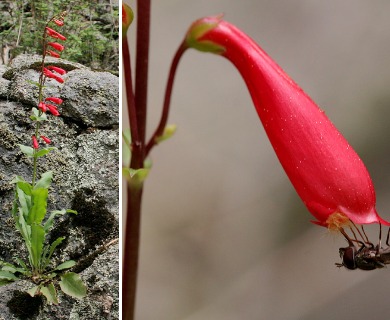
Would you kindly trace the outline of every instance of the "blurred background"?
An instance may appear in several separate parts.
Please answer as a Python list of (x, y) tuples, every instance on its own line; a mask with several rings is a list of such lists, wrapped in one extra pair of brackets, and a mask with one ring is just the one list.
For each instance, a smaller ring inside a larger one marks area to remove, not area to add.
[[(141, 248), (136, 320), (151, 320), (316, 319), (387, 319), (390, 309), (388, 290), (390, 283), (390, 270), (350, 271), (336, 267), (334, 262), (340, 262), (338, 248), (347, 245), (342, 237), (310, 223), (312, 217), (300, 201), (280, 165), (260, 123), (244, 83), (232, 65), (221, 57), (189, 50), (182, 59), (175, 83), (169, 122), (179, 125), (175, 136), (152, 150), (153, 169), (144, 187)], [(336, 1), (208, 0), (165, 0), (152, 2), (152, 9), (148, 132), (150, 137), (159, 120), (167, 75), (171, 59), (191, 22), (202, 16), (224, 13), (225, 19), (233, 23), (253, 38), (325, 111), (366, 163), (377, 189), (378, 211), (383, 218), (390, 220), (390, 151), (388, 146), (390, 142), (390, 19), (390, 2), (383, 0), (374, 1), (354, 0)], [(372, 241), (377, 241), (378, 225), (368, 226)], [(134, 48), (135, 35), (133, 27), (128, 37)], [(122, 115), (124, 127), (128, 126), (126, 109)], [(135, 1), (124, 0), (135, 10)]]

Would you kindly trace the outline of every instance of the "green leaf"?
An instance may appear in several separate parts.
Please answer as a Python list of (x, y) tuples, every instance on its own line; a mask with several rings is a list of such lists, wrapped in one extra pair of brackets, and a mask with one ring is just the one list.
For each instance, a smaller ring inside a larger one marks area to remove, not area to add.
[(57, 295), (57, 292), (53, 284), (54, 283), (49, 283), (48, 285), (41, 288), (40, 291), (46, 298), (48, 303), (49, 304), (51, 305), (52, 303), (57, 304), (59, 303)]
[(21, 210), (22, 210), (24, 218), (26, 219), (28, 216), (30, 211), (31, 203), (31, 197), (25, 194), (22, 189), (20, 189), (17, 185), (17, 193)]
[(35, 224), (31, 225), (31, 262), (34, 268), (39, 268), (40, 266), (41, 259), (43, 248), (45, 237), (45, 233), (43, 227), (40, 225)]
[(62, 291), (66, 294), (71, 296), (75, 298), (79, 298), (80, 299), (86, 296), (87, 289), (83, 282), (78, 274), (71, 272), (69, 272), (62, 275), (61, 276), (61, 280), (59, 283), (60, 286)]
[(62, 263), (55, 268), (55, 270), (63, 270), (71, 268), (75, 265), (76, 265), (76, 262), (73, 260), (69, 260), (67, 261)]
[(39, 87), (40, 84), (38, 84), (40, 83), (35, 81), (29, 80), (28, 79), (25, 81), (38, 87)]
[(45, 268), (46, 266), (49, 262), (52, 255), (56, 247), (62, 243), (62, 241), (66, 238), (64, 237), (60, 237), (56, 239), (50, 246), (50, 248), (48, 256), (46, 257), (47, 261), (45, 264)]
[(18, 276), (17, 278), (13, 273), (6, 271), (0, 270), (0, 280), (4, 280), (13, 281), (18, 280)]
[(123, 139), (122, 140), (122, 162), (123, 166), (127, 166), (130, 164), (131, 158), (131, 136), (130, 129), (125, 129), (124, 131), (123, 129), (122, 135)]
[(43, 148), (39, 150), (39, 151), (35, 153), (35, 157), (38, 158), (44, 156), (50, 152), (51, 151), (57, 148), (51, 147), (47, 148)]
[(10, 272), (14, 274), (14, 273), (18, 272), (24, 274), (25, 272), (25, 270), (21, 268), (18, 268), (10, 264), (6, 264), (8, 265), (3, 266), (1, 270)]
[(4, 286), (10, 284), (12, 281), (1, 279), (0, 280), (0, 286)]
[(63, 210), (58, 210), (52, 211), (49, 217), (45, 223), (44, 226), (45, 231), (48, 232), (51, 228), (53, 226), (54, 218), (58, 215), (63, 215), (67, 213), (70, 213), (77, 214), (77, 211), (69, 209), (61, 209)]
[(142, 185), (144, 181), (147, 177), (150, 171), (150, 169), (144, 168), (138, 169), (126, 168), (122, 168), (122, 172), (124, 176), (130, 184), (138, 185)]
[(46, 214), (47, 202), (48, 193), (48, 189), (44, 188), (35, 188), (32, 192), (31, 201), (32, 199), (32, 206), (29, 214), (27, 219), (27, 223), (31, 225), (34, 223), (39, 224), (41, 223)]
[(31, 195), (31, 191), (32, 187), (31, 184), (24, 180), (23, 177), (19, 176), (15, 176), (15, 178), (9, 183), (15, 184), (27, 195)]
[(46, 221), (44, 225), (44, 228), (47, 233), (51, 228), (53, 226), (54, 218), (58, 215), (63, 215), (67, 212), (64, 208), (63, 210), (58, 210), (52, 211), (49, 217)]
[(33, 115), (30, 116), (30, 119), (34, 121), (43, 121), (47, 120), (47, 116), (46, 113), (41, 112), (36, 108), (34, 108), (32, 109)]
[(39, 286), (34, 286), (36, 287), (33, 287), (26, 291), (31, 297), (34, 297), (38, 290), (39, 290)]
[(30, 245), (31, 227), (27, 224), (22, 211), (20, 208), (19, 213), (19, 217), (16, 221), (16, 225), (18, 229), (21, 233), (26, 243), (28, 249), (30, 249)]
[(28, 268), (26, 264), (25, 265), (24, 261), (19, 258), (15, 258), (15, 260), (23, 269), (28, 270)]
[(33, 157), (34, 155), (34, 149), (31, 147), (26, 146), (24, 145), (18, 144), (18, 145), (23, 153), (28, 157)]
[(36, 183), (34, 187), (34, 189), (45, 188), (49, 188), (52, 180), (53, 174), (53, 172), (51, 171), (47, 171), (41, 175), (41, 177)]

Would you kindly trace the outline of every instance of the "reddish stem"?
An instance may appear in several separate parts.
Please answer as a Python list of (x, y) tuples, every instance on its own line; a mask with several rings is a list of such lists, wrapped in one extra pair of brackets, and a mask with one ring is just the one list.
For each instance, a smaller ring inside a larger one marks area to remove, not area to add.
[[(135, 93), (133, 93), (131, 79), (130, 57), (127, 40), (124, 41), (123, 52), (125, 71), (127, 75), (126, 88), (129, 106), (129, 113), (132, 138), (132, 154), (130, 168), (134, 169), (138, 169), (143, 167), (145, 151), (145, 144), (148, 80), (148, 65), (150, 30), (150, 0), (137, 0), (137, 11), (138, 15), (137, 24), (136, 72), (135, 81)], [(123, 320), (134, 320), (136, 295), (138, 263), (139, 257), (140, 221), (141, 212), (142, 192), (142, 184), (134, 184), (128, 183), (127, 197), (128, 201), (124, 244), (122, 296), (123, 300)]]
[(135, 101), (137, 116), (137, 120), (139, 136), (141, 143), (145, 144), (146, 122), (147, 102), (148, 80), (149, 51), (150, 33), (150, 13), (151, 9), (150, 0), (137, 0), (137, 11), (138, 15), (137, 24), (137, 37), (136, 60), (135, 94)]
[(168, 78), (166, 88), (164, 101), (162, 113), (159, 125), (146, 146), (145, 157), (149, 154), (150, 150), (157, 144), (156, 139), (162, 135), (166, 126), (169, 114), (171, 97), (177, 68), (181, 58), (184, 53), (188, 47), (184, 41), (179, 47), (175, 54), (175, 55), (172, 61)]

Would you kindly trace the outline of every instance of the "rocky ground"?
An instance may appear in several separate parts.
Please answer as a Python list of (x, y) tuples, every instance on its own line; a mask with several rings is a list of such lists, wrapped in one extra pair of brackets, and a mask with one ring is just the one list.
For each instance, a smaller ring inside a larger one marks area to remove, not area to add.
[[(51, 80), (46, 83), (45, 94), (61, 97), (64, 101), (59, 110), (62, 116), (56, 117), (49, 116), (49, 121), (44, 123), (41, 133), (51, 138), (56, 149), (41, 160), (39, 164), (39, 172), (54, 170), (53, 182), (49, 196), (48, 210), (67, 208), (77, 210), (79, 215), (66, 215), (57, 219), (48, 241), (53, 241), (60, 236), (67, 237), (53, 256), (57, 263), (73, 258), (77, 263), (73, 271), (79, 273), (88, 287), (88, 296), (82, 300), (77, 300), (64, 295), (60, 295), (61, 304), (57, 305), (47, 305), (45, 298), (28, 296), (23, 291), (33, 286), (27, 281), (19, 281), (0, 288), (0, 319), (119, 319), (119, 307), (118, 220), (118, 130), (119, 96), (118, 77), (106, 72), (95, 72), (83, 66), (60, 59), (55, 59), (48, 62), (68, 70), (63, 86)], [(11, 262), (15, 255), (25, 259), (26, 250), (19, 235), (14, 228), (10, 212), (13, 195), (13, 187), (10, 182), (16, 174), (22, 176), (27, 180), (31, 180), (31, 163), (21, 152), (17, 144), (30, 145), (33, 131), (32, 122), (29, 118), (32, 107), (37, 105), (38, 91), (33, 82), (38, 81), (40, 57), (24, 55), (15, 58), (10, 68), (1, 70), (0, 87), (0, 260)]]

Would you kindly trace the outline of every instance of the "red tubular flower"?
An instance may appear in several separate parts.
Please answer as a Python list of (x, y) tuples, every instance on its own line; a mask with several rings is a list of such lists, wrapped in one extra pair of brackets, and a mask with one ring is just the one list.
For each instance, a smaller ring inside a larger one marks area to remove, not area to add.
[(63, 83), (64, 81), (63, 79), (52, 72), (49, 69), (45, 68), (44, 67), (44, 71), (43, 71), (45, 76), (49, 78), (55, 79), (58, 82)]
[(51, 142), (51, 140), (45, 136), (42, 135), (40, 136), (43, 141), (47, 144), (50, 144)]
[(56, 42), (49, 42), (46, 44), (52, 47), (58, 51), (60, 51), (60, 52), (64, 50), (64, 46)]
[(58, 53), (51, 50), (46, 50), (46, 54), (47, 54), (51, 56), (56, 58), (60, 58), (60, 55)]
[(196, 21), (191, 27), (186, 37), (187, 46), (220, 54), (232, 62), (240, 72), (246, 83), (263, 126), (282, 165), (294, 187), (308, 209), (317, 220), (316, 224), (338, 230), (350, 221), (359, 224), (380, 223), (390, 225), (377, 214), (375, 191), (367, 169), (360, 158), (323, 112), (254, 41), (234, 26), (218, 17), (208, 17)]
[(54, 30), (48, 27), (46, 27), (46, 31), (49, 36), (54, 38), (62, 40), (66, 40), (66, 37)]
[(59, 105), (62, 104), (63, 100), (57, 97), (48, 97), (44, 99), (46, 100), (44, 101), (50, 101), (55, 103)]
[(55, 116), (59, 116), (61, 114), (58, 111), (56, 106), (55, 105), (47, 104), (46, 105), (47, 107), (54, 117)]
[(47, 66), (47, 69), (54, 71), (62, 75), (66, 74), (67, 73), (66, 70), (63, 69), (58, 67), (52, 66)]
[(32, 141), (33, 147), (34, 149), (38, 149), (39, 148), (39, 144), (36, 137), (33, 135), (32, 137)]
[(47, 110), (46, 104), (43, 102), (39, 102), (38, 107), (38, 109), (42, 111), (42, 112), (46, 112)]

